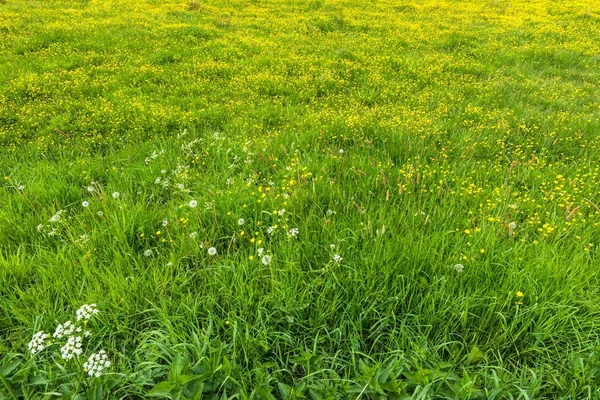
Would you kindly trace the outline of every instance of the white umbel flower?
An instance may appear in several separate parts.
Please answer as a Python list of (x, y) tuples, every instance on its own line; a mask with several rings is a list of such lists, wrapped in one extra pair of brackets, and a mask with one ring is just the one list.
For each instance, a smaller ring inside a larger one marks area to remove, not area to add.
[(66, 360), (71, 360), (72, 358), (80, 356), (83, 352), (82, 347), (82, 336), (69, 336), (66, 344), (60, 349), (62, 358)]
[(101, 349), (99, 352), (91, 355), (88, 359), (83, 365), (84, 369), (90, 376), (94, 377), (98, 377), (102, 375), (105, 369), (110, 368), (111, 364), (105, 351)]
[(299, 232), (299, 229), (297, 228), (293, 228), (288, 231), (288, 236), (296, 238)]
[(343, 259), (340, 254), (334, 254), (332, 257), (332, 259), (334, 263), (338, 263), (339, 264)]
[(75, 332), (77, 327), (69, 320), (63, 324), (59, 324), (56, 329), (53, 335), (54, 338), (58, 338), (59, 339), (72, 334)]
[(46, 340), (49, 338), (49, 335), (42, 331), (40, 331), (33, 335), (33, 336), (31, 340), (28, 345), (29, 350), (31, 354), (35, 354), (45, 349), (47, 346)]
[(82, 321), (87, 322), (93, 316), (98, 314), (98, 310), (96, 304), (84, 304), (76, 311), (77, 321)]

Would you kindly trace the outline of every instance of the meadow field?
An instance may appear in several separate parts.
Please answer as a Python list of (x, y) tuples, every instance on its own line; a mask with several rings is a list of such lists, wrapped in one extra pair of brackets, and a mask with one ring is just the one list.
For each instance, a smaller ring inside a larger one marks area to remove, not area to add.
[(587, 0), (0, 0), (0, 399), (399, 399), (600, 399), (600, 1)]

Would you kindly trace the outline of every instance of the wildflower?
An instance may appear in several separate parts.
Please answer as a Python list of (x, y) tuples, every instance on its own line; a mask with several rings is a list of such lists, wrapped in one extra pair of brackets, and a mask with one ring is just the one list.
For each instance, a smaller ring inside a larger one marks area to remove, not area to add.
[(111, 362), (109, 360), (105, 351), (101, 349), (99, 352), (91, 355), (88, 359), (83, 365), (84, 369), (90, 376), (94, 377), (98, 377), (102, 375), (103, 371), (111, 366)]
[(83, 201), (82, 204), (83, 207), (87, 208), (89, 206), (89, 202), (87, 201)]
[(330, 217), (331, 216), (336, 213), (336, 212), (330, 209), (329, 208), (326, 212), (326, 216)]
[(92, 186), (88, 186), (87, 189), (87, 191), (91, 193), (95, 191), (95, 188)]
[(168, 262), (167, 265), (167, 267), (171, 267), (175, 264), (172, 262)]
[(20, 184), (19, 185), (18, 183), (17, 188), (19, 191), (23, 191), (25, 187), (24, 185)]
[(464, 269), (464, 265), (462, 264), (456, 264), (455, 266), (454, 264), (454, 268), (458, 273), (462, 273)]
[(343, 154), (344, 152), (343, 148), (342, 150), (341, 148), (339, 151), (340, 154)]
[(57, 222), (61, 220), (61, 216), (60, 213), (56, 213), (58, 214), (54, 214), (51, 218), (50, 221), (53, 222)]
[(97, 315), (99, 311), (98, 310), (96, 304), (84, 304), (76, 311), (77, 321), (82, 321), (87, 322), (93, 315)]
[(120, 195), (120, 193), (118, 192), (113, 192), (112, 195), (113, 199), (117, 199)]
[(343, 259), (340, 254), (335, 254), (332, 256), (332, 260), (336, 263), (340, 263)]
[(153, 251), (150, 249), (144, 251), (144, 256), (149, 257), (153, 254)]
[(197, 237), (197, 232), (193, 232), (191, 233), (190, 233), (189, 237), (192, 239), (196, 239)]
[(104, 215), (103, 211), (98, 211), (97, 214), (98, 216), (102, 217)]
[(265, 248), (259, 248), (257, 251), (258, 256), (261, 257), (263, 255), (264, 249)]
[(211, 247), (208, 249), (208, 253), (211, 257), (212, 256), (216, 255), (217, 251), (215, 247)]
[(285, 209), (282, 209), (278, 211), (278, 213), (279, 215), (283, 215), (286, 211)]
[(196, 200), (191, 200), (189, 203), (189, 207), (193, 208), (197, 207), (198, 203)]
[(242, 218), (241, 218), (239, 219), (238, 220), (238, 225), (240, 225), (240, 226), (244, 224), (245, 222), (246, 221)]
[(82, 346), (82, 336), (69, 336), (66, 344), (60, 349), (62, 358), (66, 360), (69, 360), (82, 354), (83, 353)]
[(28, 345), (29, 350), (31, 354), (35, 354), (43, 350), (47, 347), (46, 341), (49, 337), (49, 335), (42, 331), (40, 331), (33, 335), (33, 336), (31, 340)]
[(210, 209), (213, 207), (214, 203), (212, 202), (205, 202), (205, 209), (209, 210)]
[(38, 232), (41, 232), (44, 226), (43, 224), (38, 224), (36, 228)]
[(334, 244), (330, 244), (330, 247), (332, 250), (336, 248), (336, 245)]
[(177, 188), (181, 190), (183, 190), (185, 188), (184, 184), (180, 184), (182, 183), (178, 184), (177, 183)]
[(53, 335), (54, 338), (56, 338), (60, 339), (66, 336), (68, 336), (74, 333), (76, 328), (76, 326), (69, 320), (63, 324), (59, 324), (56, 329)]
[(272, 259), (273, 258), (269, 255), (265, 255), (263, 256), (262, 256), (261, 260), (264, 265), (269, 265), (271, 263)]
[(267, 228), (267, 234), (269, 234), (269, 235), (273, 233), (274, 232), (274, 228), (275, 227), (271, 226)]
[(516, 294), (516, 296), (520, 298), (524, 296), (523, 292), (521, 291), (517, 291)]
[(168, 224), (168, 220), (166, 219), (161, 222), (161, 223), (163, 227), (166, 227)]
[(296, 238), (299, 232), (299, 229), (297, 228), (293, 228), (288, 231), (288, 236)]

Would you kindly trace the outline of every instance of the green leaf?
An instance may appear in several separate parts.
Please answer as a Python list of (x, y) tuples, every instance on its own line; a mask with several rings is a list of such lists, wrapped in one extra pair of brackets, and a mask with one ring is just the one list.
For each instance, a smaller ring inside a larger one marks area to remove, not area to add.
[(176, 385), (175, 385), (168, 381), (164, 381), (159, 383), (151, 389), (148, 393), (149, 396), (156, 397), (165, 397), (170, 398), (171, 396), (171, 391), (175, 389), (176, 389)]

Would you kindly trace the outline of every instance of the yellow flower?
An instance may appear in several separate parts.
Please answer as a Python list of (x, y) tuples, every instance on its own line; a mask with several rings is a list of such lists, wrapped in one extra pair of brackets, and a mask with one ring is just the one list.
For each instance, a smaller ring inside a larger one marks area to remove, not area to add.
[(522, 291), (517, 291), (516, 294), (517, 297), (523, 297), (524, 295)]

